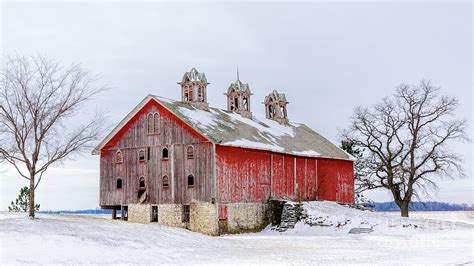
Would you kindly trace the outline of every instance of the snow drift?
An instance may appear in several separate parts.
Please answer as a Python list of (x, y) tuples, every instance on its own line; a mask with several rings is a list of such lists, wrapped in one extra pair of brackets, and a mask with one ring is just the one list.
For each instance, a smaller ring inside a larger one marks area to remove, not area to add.
[[(266, 234), (303, 235), (342, 235), (350, 233), (365, 233), (382, 234), (403, 235), (416, 233), (416, 231), (426, 231), (454, 229), (458, 228), (473, 229), (474, 225), (469, 223), (427, 219), (406, 218), (398, 216), (357, 209), (328, 201), (301, 202), (301, 208), (299, 220), (292, 229), (281, 232), (279, 226), (268, 227), (261, 233)], [(289, 202), (289, 204), (297, 205), (300, 203)]]

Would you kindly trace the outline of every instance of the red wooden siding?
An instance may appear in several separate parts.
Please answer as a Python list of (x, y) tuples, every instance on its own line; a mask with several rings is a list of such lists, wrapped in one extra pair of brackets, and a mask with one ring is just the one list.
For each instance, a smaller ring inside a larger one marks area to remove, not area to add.
[(317, 160), (315, 159), (306, 159), (306, 165), (305, 186), (305, 199), (308, 199), (306, 200), (317, 198), (318, 185), (317, 184)]
[(220, 203), (239, 202), (265, 202), (270, 198), (284, 198), (294, 200), (309, 200), (324, 199), (347, 203), (353, 203), (353, 163), (350, 161), (308, 158), (240, 148), (228, 147), (217, 145), (216, 150), (218, 194)]
[(306, 168), (306, 159), (301, 157), (297, 157), (299, 158), (296, 158), (296, 189), (295, 187), (296, 195), (297, 199), (305, 199), (305, 197), (306, 199), (304, 187), (305, 189)]
[(228, 218), (228, 209), (226, 205), (224, 205), (220, 204), (218, 210), (218, 215), (220, 220), (224, 220)]
[(353, 166), (353, 162), (349, 161), (334, 160), (328, 159), (318, 159), (318, 182), (319, 188), (318, 193), (319, 199), (328, 200), (346, 203), (354, 203), (353, 193), (354, 183)]
[[(213, 166), (212, 161), (212, 144), (183, 122), (156, 102), (152, 100), (145, 105), (104, 147), (101, 151), (101, 157), (100, 206), (111, 206), (138, 202), (137, 191), (140, 176), (145, 178), (148, 202), (153, 204), (160, 203), (189, 203), (194, 200), (203, 201), (210, 201), (211, 195)], [(157, 112), (160, 116), (159, 124), (160, 130), (155, 134), (148, 134), (147, 114)], [(144, 162), (138, 162), (138, 151), (143, 148), (146, 152), (150, 148), (150, 161), (147, 153)], [(186, 150), (189, 145), (194, 145), (194, 158), (188, 159), (186, 155)], [(187, 177), (190, 173), (196, 178), (194, 187), (187, 187)], [(117, 149), (122, 151), (123, 163), (115, 164), (115, 158)], [(169, 177), (169, 188), (162, 188), (162, 178), (165, 174)], [(166, 146), (169, 151), (169, 160), (162, 160), (162, 150)], [(116, 180), (119, 176), (123, 181), (122, 189), (116, 190)]]
[(216, 146), (217, 162), (217, 171), (219, 195), (219, 200), (221, 203), (230, 202), (262, 202), (266, 201), (270, 191), (270, 161), (267, 154), (250, 150), (235, 148), (229, 148), (220, 146)]

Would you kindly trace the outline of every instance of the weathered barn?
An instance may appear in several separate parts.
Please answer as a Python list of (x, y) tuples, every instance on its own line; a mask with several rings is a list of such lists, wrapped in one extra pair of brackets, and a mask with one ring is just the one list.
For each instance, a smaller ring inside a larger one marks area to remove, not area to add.
[(250, 108), (250, 87), (238, 80), (227, 89), (227, 111), (211, 107), (207, 104), (207, 78), (194, 68), (183, 76), (181, 84), (182, 100), (176, 101), (152, 95), (147, 95), (94, 150), (93, 154), (100, 154), (100, 207), (112, 209), (114, 218), (121, 209), (121, 218), (136, 222), (156, 222), (160, 224), (187, 228), (191, 230), (214, 235), (224, 232), (235, 232), (259, 228), (268, 222), (269, 200), (284, 199), (296, 201), (329, 200), (344, 203), (353, 203), (353, 162), (348, 155), (322, 136), (303, 124), (288, 121), (285, 95), (274, 91), (264, 99), (266, 117), (259, 118), (252, 114)]

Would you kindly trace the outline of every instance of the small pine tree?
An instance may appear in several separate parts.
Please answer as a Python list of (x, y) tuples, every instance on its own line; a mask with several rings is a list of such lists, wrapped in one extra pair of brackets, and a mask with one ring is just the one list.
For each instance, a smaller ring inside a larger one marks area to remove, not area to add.
[[(8, 208), (9, 212), (26, 212), (28, 211), (29, 201), (29, 187), (25, 186), (21, 188), (18, 196), (15, 200), (15, 202), (11, 201), (11, 205)], [(38, 211), (40, 207), (40, 204), (35, 204), (35, 211)]]

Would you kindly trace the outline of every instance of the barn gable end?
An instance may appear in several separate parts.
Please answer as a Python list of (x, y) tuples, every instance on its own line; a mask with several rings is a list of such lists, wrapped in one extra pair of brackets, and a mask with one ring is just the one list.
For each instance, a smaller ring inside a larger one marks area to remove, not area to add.
[[(213, 184), (212, 143), (170, 112), (158, 102), (150, 98), (143, 101), (112, 133), (99, 147), (101, 157), (100, 206), (114, 208), (126, 204), (188, 204), (192, 202), (211, 202)], [(116, 185), (120, 178), (120, 188)], [(192, 156), (187, 155), (192, 150)], [(132, 208), (133, 211), (141, 208)], [(193, 183), (189, 184), (190, 179)]]

